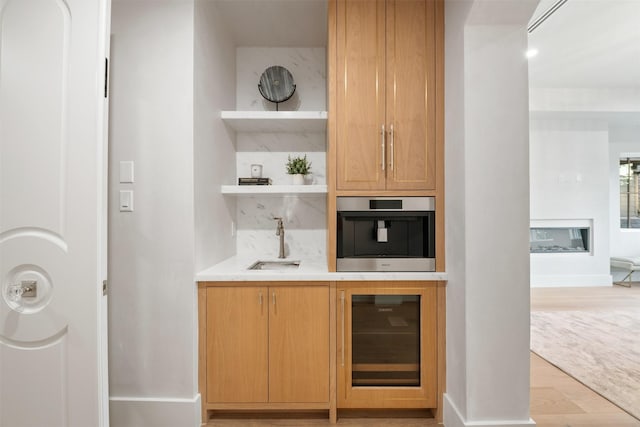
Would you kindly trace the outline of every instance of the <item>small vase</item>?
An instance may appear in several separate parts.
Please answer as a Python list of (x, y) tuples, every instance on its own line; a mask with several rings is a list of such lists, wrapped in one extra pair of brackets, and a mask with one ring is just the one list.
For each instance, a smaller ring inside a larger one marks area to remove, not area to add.
[(304, 175), (300, 174), (293, 174), (292, 177), (292, 184), (295, 185), (304, 185), (305, 181), (304, 179)]

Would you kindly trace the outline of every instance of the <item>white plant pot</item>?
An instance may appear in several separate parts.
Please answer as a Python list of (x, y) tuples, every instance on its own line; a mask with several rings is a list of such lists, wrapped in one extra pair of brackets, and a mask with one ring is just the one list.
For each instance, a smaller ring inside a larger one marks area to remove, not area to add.
[(291, 174), (292, 180), (292, 184), (295, 185), (304, 185), (305, 183), (305, 179), (304, 175), (300, 174), (293, 174), (292, 176)]

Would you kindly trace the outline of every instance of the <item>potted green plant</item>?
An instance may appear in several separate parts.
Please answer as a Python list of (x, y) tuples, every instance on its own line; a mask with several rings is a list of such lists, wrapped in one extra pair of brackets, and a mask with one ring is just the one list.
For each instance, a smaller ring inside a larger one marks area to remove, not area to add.
[(302, 157), (294, 157), (288, 156), (288, 161), (286, 165), (287, 174), (292, 175), (292, 183), (296, 185), (300, 185), (304, 184), (305, 175), (309, 173), (311, 169), (311, 162), (307, 160), (306, 154)]

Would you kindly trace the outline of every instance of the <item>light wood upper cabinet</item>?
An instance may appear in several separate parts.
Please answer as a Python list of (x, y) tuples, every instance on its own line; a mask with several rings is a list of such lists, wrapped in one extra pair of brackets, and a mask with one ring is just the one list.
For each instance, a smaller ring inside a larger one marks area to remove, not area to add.
[(336, 186), (337, 190), (433, 190), (436, 186), (436, 133), (435, 129), (436, 87), (436, 0), (337, 0), (336, 27), (337, 58), (336, 63)]
[(382, 169), (382, 127), (385, 122), (385, 5), (383, 1), (344, 0), (337, 3), (337, 113), (336, 120), (337, 144), (337, 189), (363, 189), (372, 190), (385, 188), (385, 175)]
[[(206, 348), (205, 363), (206, 398), (204, 407), (214, 408), (210, 404), (225, 404), (224, 409), (234, 408), (233, 404), (323, 403), (327, 406), (329, 398), (329, 286), (307, 286), (298, 284), (291, 286), (223, 286), (206, 288)], [(268, 406), (258, 406), (253, 408), (268, 408)]]
[(386, 52), (387, 74), (386, 84), (387, 92), (386, 103), (387, 121), (389, 128), (387, 189), (400, 189), (419, 190), (435, 188), (435, 51), (435, 2), (431, 0), (395, 0), (386, 2), (387, 32), (387, 48)]

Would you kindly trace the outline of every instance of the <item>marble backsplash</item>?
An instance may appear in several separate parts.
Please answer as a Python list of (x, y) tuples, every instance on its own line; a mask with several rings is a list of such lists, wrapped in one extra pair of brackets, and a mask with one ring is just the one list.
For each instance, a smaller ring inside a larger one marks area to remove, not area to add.
[(326, 197), (322, 195), (289, 195), (285, 196), (256, 196), (239, 198), (237, 204), (237, 255), (252, 255), (273, 258), (278, 257), (279, 243), (279, 237), (275, 235), (277, 224), (273, 217), (282, 217), (285, 230), (285, 253), (288, 258), (302, 257), (306, 258), (326, 255)]
[(236, 169), (238, 177), (249, 177), (251, 172), (251, 164), (262, 164), (262, 176), (271, 178), (274, 185), (283, 185), (291, 183), (291, 178), (286, 172), (286, 164), (289, 156), (306, 156), (311, 163), (311, 174), (308, 178), (307, 184), (326, 184), (326, 168), (325, 133), (238, 133), (236, 143)]
[[(289, 259), (326, 256), (326, 197), (322, 195), (289, 195), (285, 196), (266, 196), (238, 197), (236, 217), (236, 239), (238, 255), (272, 258), (278, 257), (279, 239), (275, 234), (276, 224), (272, 217), (282, 217), (285, 229), (285, 252)], [(280, 111), (326, 111), (326, 48), (275, 48), (241, 47), (236, 49), (236, 110), (274, 111), (276, 105), (263, 99), (257, 87), (262, 71), (273, 65), (285, 66), (292, 74), (296, 84), (296, 91), (293, 97), (279, 106)], [(236, 132), (236, 177), (250, 177), (251, 164), (262, 164), (262, 177), (269, 177), (275, 185), (291, 184), (291, 177), (286, 174), (286, 164), (288, 156), (305, 156), (313, 164), (306, 184), (326, 184), (326, 134), (322, 132), (316, 133), (294, 132)]]
[(239, 47), (236, 51), (236, 110), (276, 111), (275, 104), (266, 100), (260, 95), (257, 85), (264, 70), (273, 65), (279, 65), (288, 69), (292, 74), (296, 87), (294, 95), (288, 100), (279, 105), (279, 111), (321, 111), (326, 110), (326, 48), (297, 47), (277, 48), (251, 47)]

